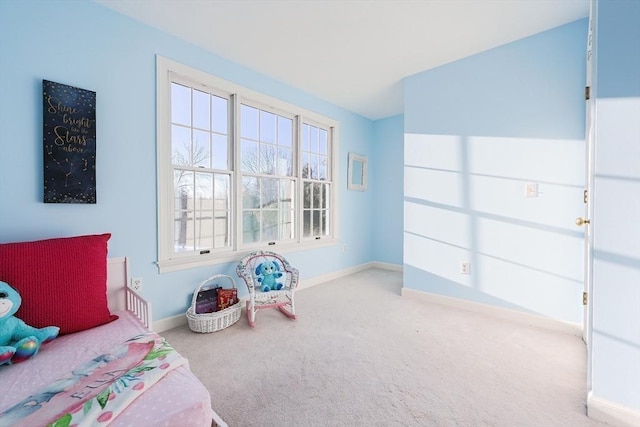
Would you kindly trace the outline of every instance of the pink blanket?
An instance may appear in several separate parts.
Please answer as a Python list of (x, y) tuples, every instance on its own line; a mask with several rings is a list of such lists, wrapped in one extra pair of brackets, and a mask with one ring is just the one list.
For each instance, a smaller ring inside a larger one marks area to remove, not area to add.
[(0, 426), (8, 425), (17, 426), (50, 425), (55, 427), (93, 425), (107, 425), (144, 391), (148, 389), (171, 370), (185, 363), (185, 359), (181, 356), (158, 335), (152, 331), (129, 339), (112, 352), (97, 357), (13, 406), (0, 415)]

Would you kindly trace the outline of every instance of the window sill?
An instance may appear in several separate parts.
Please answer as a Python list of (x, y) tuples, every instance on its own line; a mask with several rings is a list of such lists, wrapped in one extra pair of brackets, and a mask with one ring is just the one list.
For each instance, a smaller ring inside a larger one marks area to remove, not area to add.
[(333, 246), (339, 242), (336, 238), (317, 241), (311, 241), (292, 244), (270, 245), (241, 250), (236, 252), (227, 252), (205, 256), (189, 257), (164, 260), (156, 262), (160, 274), (227, 263), (238, 262), (242, 257), (251, 252), (259, 250), (273, 251), (282, 254), (315, 249)]

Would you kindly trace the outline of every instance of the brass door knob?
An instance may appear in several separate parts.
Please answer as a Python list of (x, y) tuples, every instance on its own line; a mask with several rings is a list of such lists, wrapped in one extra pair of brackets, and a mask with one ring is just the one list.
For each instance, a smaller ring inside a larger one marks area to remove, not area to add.
[(575, 221), (576, 225), (578, 226), (582, 226), (586, 224), (590, 224), (590, 220), (589, 219), (585, 219), (581, 217), (578, 217)]

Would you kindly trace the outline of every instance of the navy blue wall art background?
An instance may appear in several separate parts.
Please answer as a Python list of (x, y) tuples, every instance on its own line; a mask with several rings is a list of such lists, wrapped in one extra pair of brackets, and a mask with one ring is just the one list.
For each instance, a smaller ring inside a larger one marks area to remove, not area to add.
[(91, 91), (49, 81), (43, 79), (43, 101), (44, 203), (71, 203), (96, 204), (96, 182), (95, 173), (96, 151), (96, 93)]

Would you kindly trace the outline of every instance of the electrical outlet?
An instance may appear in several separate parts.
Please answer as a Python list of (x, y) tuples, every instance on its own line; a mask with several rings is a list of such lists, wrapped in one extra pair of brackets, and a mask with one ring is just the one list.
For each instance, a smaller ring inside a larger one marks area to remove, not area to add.
[(539, 193), (538, 188), (538, 184), (536, 183), (527, 183), (525, 187), (525, 197), (530, 198), (537, 198)]
[(139, 292), (141, 291), (143, 282), (142, 278), (138, 277), (139, 278), (132, 278), (131, 281), (131, 287), (134, 291)]
[(344, 244), (342, 250), (342, 251), (344, 254), (347, 250), (347, 246), (348, 245)]
[(466, 275), (470, 275), (471, 273), (470, 268), (470, 264), (471, 263), (462, 261), (460, 264), (460, 274)]

